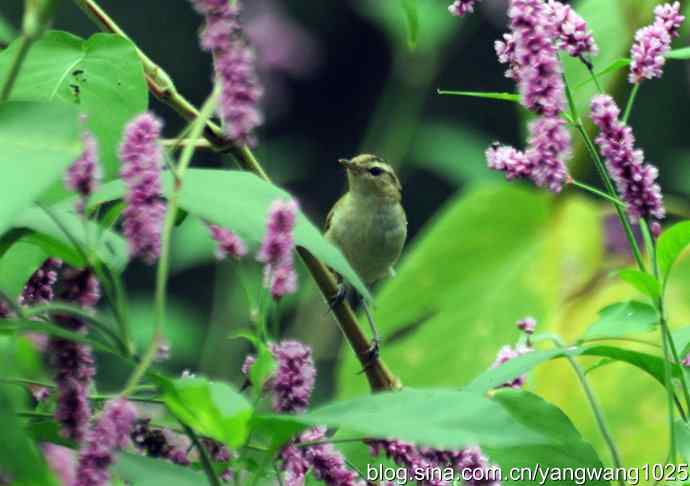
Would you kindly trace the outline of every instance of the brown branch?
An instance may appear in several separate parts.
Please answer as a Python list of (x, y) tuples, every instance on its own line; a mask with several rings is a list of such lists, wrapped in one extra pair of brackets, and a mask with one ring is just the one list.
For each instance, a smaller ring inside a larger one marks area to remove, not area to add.
[[(369, 356), (370, 344), (360, 327), (354, 313), (349, 305), (344, 301), (333, 307), (333, 312), (347, 340), (354, 351), (364, 370), (372, 390), (376, 391), (397, 389), (401, 387), (400, 381), (391, 373), (380, 358)], [(137, 47), (137, 52), (142, 62), (150, 92), (158, 99), (169, 106), (185, 119), (192, 120), (198, 117), (199, 111), (177, 91), (172, 80), (166, 72)], [(253, 173), (270, 183), (270, 178), (247, 146), (237, 146), (224, 136), (223, 129), (210, 120), (206, 125), (203, 135), (217, 151), (232, 154), (242, 169)], [(337, 285), (333, 274), (313, 255), (305, 248), (299, 247), (298, 252), (326, 300), (330, 301), (337, 293)], [(120, 35), (129, 39), (127, 35), (107, 13), (93, 0), (74, 0), (75, 4), (104, 31)]]

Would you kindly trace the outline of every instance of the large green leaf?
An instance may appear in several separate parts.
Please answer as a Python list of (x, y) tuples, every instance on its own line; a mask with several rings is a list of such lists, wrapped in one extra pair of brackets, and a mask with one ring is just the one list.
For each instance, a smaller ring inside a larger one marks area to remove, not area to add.
[[(17, 231), (8, 236), (22, 237), (23, 240), (41, 247), (50, 256), (60, 258), (73, 266), (82, 267), (86, 265), (83, 256), (73, 244), (70, 235), (81, 248), (90, 247), (95, 250), (95, 255), (112, 269), (117, 272), (123, 271), (129, 259), (127, 243), (121, 236), (109, 229), (102, 229), (95, 223), (91, 222), (85, 223), (73, 210), (55, 207), (50, 209), (52, 215), (59, 220), (60, 225), (47, 213), (41, 208), (30, 208), (24, 211), (14, 219), (13, 224)], [(84, 233), (88, 230), (88, 236)], [(63, 230), (68, 232), (69, 236)]]
[[(584, 440), (571, 421), (559, 408), (528, 392), (506, 389), (497, 393), (494, 399), (510, 412), (514, 419), (531, 429), (549, 437), (553, 441), (549, 446), (524, 444), (516, 447), (499, 449), (485, 448), (485, 451), (493, 463), (500, 465), (504, 474), (502, 484), (585, 484), (576, 482), (578, 478), (559, 479), (550, 476), (544, 481), (541, 477), (513, 479), (506, 477), (511, 468), (526, 468), (533, 470), (536, 463), (542, 470), (570, 468), (586, 471), (601, 470), (603, 465), (592, 446)], [(586, 484), (609, 484), (609, 481), (591, 479), (586, 481)]]
[[(452, 201), (417, 239), (405, 257), (396, 277), (390, 280), (377, 296), (374, 318), (384, 337), (382, 357), (406, 385), (414, 386), (444, 385), (459, 386), (470, 381), (492, 364), (500, 345), (516, 340), (515, 321), (527, 315), (534, 315), (541, 323), (558, 311), (559, 302), (588, 282), (593, 276), (602, 254), (600, 222), (596, 209), (592, 204), (578, 198), (565, 200), (555, 209), (548, 195), (502, 183), (480, 187)], [(366, 386), (358, 375), (359, 366), (349, 353), (345, 353), (339, 375), (339, 390), (342, 397), (366, 392)]]
[[(267, 211), (271, 203), (277, 199), (284, 199), (293, 197), (289, 193), (247, 172), (219, 170), (191, 169), (185, 175), (179, 199), (179, 206), (193, 215), (233, 230), (251, 247), (257, 248), (265, 233)], [(294, 233), (296, 244), (306, 248), (325, 263), (337, 271), (356, 287), (359, 292), (369, 297), (368, 290), (339, 250), (325, 239), (319, 230), (300, 211)], [(111, 201), (122, 197), (125, 189), (120, 181), (114, 181), (102, 187), (92, 199), (95, 204)], [(164, 182), (165, 193), (170, 194), (173, 184), (171, 175), (166, 175)]]
[(38, 246), (27, 242), (23, 240), (19, 240), (4, 252), (0, 258), (0, 290), (6, 295), (15, 300), (21, 293), (26, 283), (30, 277), (38, 268), (48, 256), (46, 252)]
[(130, 486), (196, 486), (207, 483), (206, 475), (191, 468), (179, 466), (162, 460), (123, 452), (117, 455), (112, 469), (116, 476), (126, 481)]
[(657, 258), (659, 267), (665, 280), (668, 279), (669, 274), (674, 263), (682, 253), (690, 244), (690, 221), (685, 221), (675, 225), (662, 233), (658, 240), (657, 249)]
[(545, 445), (553, 442), (535, 427), (529, 427), (520, 423), (498, 403), (480, 394), (441, 389), (419, 390), (407, 389), (399, 392), (386, 392), (333, 403), (299, 415), (274, 417), (278, 420), (309, 425), (324, 425), (336, 428), (342, 428), (368, 438), (395, 438), (441, 449), (457, 449), (476, 444), (486, 447), (498, 448), (530, 445)]
[[(57, 483), (48, 469), (37, 446), (30, 438), (25, 428), (16, 414), (18, 407), (10, 385), (0, 385), (0, 430), (2, 430), (2, 440), (0, 440), (0, 471), (10, 475), (13, 486), (56, 486)], [(13, 364), (14, 346), (17, 342), (0, 336), (0, 376), (13, 376), (17, 371), (16, 363)]]
[(659, 322), (659, 315), (655, 308), (648, 304), (636, 301), (628, 301), (609, 305), (600, 311), (600, 318), (585, 332), (584, 339), (620, 337), (630, 334), (644, 332), (649, 332), (654, 330)]
[[(142, 66), (133, 44), (122, 36), (100, 33), (85, 40), (65, 32), (54, 31), (47, 33), (33, 45), (23, 66), (12, 94), (13, 100), (56, 101), (79, 105), (80, 111), (88, 116), (87, 124), (97, 137), (107, 178), (116, 174), (118, 165), (117, 150), (124, 123), (148, 107), (148, 93)], [(14, 57), (19, 46), (16, 42), (0, 54), (0, 72), (5, 71)], [(32, 131), (32, 143), (42, 141), (42, 136)]]
[(203, 378), (190, 377), (174, 380), (160, 379), (162, 397), (169, 410), (180, 420), (199, 433), (217, 440), (233, 448), (243, 445), (249, 434), (249, 423), (252, 413), (252, 407), (247, 400), (228, 385), (223, 383), (209, 381)]
[(403, 11), (407, 22), (408, 32), (408, 42), (411, 48), (415, 48), (419, 31), (419, 15), (417, 3), (417, 0), (400, 0)]
[(20, 212), (32, 204), (48, 187), (57, 181), (62, 181), (62, 175), (71, 162), (78, 156), (81, 145), (77, 130), (78, 116), (74, 107), (40, 103), (18, 102), (0, 104), (0, 165), (2, 172), (0, 179), (0, 192), (2, 199), (0, 206), (0, 236), (10, 226), (14, 217)]

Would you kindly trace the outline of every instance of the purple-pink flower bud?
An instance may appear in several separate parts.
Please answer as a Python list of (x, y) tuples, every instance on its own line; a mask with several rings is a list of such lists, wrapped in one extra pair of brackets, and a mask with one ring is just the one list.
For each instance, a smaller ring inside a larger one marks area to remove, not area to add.
[(578, 15), (570, 5), (566, 5), (556, 0), (549, 0), (548, 5), (553, 16), (553, 20), (556, 26), (558, 37), (558, 46), (570, 55), (574, 57), (579, 57), (585, 55), (594, 55), (598, 52), (598, 48), (592, 34), (586, 22), (582, 17)]
[(447, 8), (452, 15), (461, 17), (468, 13), (474, 12), (475, 5), (478, 0), (456, 0)]
[(110, 479), (109, 467), (114, 461), (114, 454), (116, 450), (124, 448), (128, 444), (130, 432), (133, 428), (137, 413), (133, 405), (124, 398), (119, 398), (107, 402), (104, 411), (89, 431), (86, 442), (80, 451), (77, 472), (77, 476), (74, 486), (104, 486), (108, 484)]
[(166, 208), (163, 198), (161, 182), (162, 154), (159, 140), (163, 123), (151, 113), (144, 113), (133, 120), (127, 125), (120, 149), (120, 156), (122, 163), (121, 176), (127, 187), (128, 191), (125, 197), (126, 207), (123, 214), (123, 232), (128, 241), (131, 255), (141, 257), (146, 263), (153, 264), (159, 256), (162, 226)]
[(247, 254), (247, 248), (244, 242), (234, 233), (231, 230), (223, 228), (218, 225), (210, 224), (208, 226), (213, 239), (217, 242), (216, 253), (216, 257), (220, 260), (224, 259), (229, 256), (238, 259)]
[[(517, 357), (532, 351), (533, 348), (522, 345), (518, 345), (514, 347), (507, 345), (501, 348), (498, 353), (495, 361), (490, 368), (496, 368)], [(525, 376), (521, 375), (509, 382), (500, 385), (501, 387), (520, 388), (524, 386), (525, 382)]]
[(517, 321), (516, 325), (518, 329), (529, 335), (533, 334), (536, 328), (537, 320), (530, 316), (527, 316)]
[(631, 128), (618, 119), (620, 110), (613, 99), (607, 95), (598, 95), (593, 98), (591, 104), (591, 114), (593, 122), (600, 129), (600, 133), (596, 140), (602, 154), (606, 160), (607, 167), (615, 183), (622, 200), (627, 204), (627, 210), (633, 221), (642, 218), (650, 218), (663, 219), (665, 214), (660, 186), (655, 182), (659, 171), (652, 165), (644, 162), (644, 153), (634, 147), (635, 139)]
[(297, 289), (297, 275), (294, 269), (293, 251), (295, 246), (293, 234), (299, 205), (293, 200), (275, 200), (269, 209), (266, 234), (258, 253), (257, 259), (265, 264), (264, 273), (264, 286), (270, 290), (272, 295), (276, 300), (289, 293), (294, 293)]
[(277, 363), (277, 369), (269, 385), (273, 395), (273, 409), (278, 412), (289, 413), (302, 412), (307, 408), (315, 382), (316, 373), (310, 348), (297, 341), (291, 340), (286, 340), (276, 344), (272, 344), (270, 349)]
[(678, 2), (660, 5), (655, 8), (655, 21), (650, 25), (637, 30), (630, 55), (631, 59), (631, 64), (629, 76), (629, 81), (635, 85), (645, 79), (659, 78), (663, 73), (663, 67), (665, 63), (665, 55), (670, 50), (672, 38), (678, 35), (679, 28), (684, 18), (680, 13), (680, 5)]
[(232, 6), (228, 1), (210, 0), (192, 0), (198, 12), (206, 17), (206, 25), (201, 35), (201, 45), (203, 49), (209, 51), (213, 54), (216, 78), (221, 85), (221, 96), (218, 111), (224, 123), (224, 131), (233, 142), (240, 144), (253, 143), (253, 130), (262, 123), (262, 117), (257, 105), (263, 93), (255, 69), (254, 53), (250, 47), (239, 19), (240, 4), (238, 0)]
[(102, 174), (101, 168), (98, 156), (98, 145), (96, 140), (91, 132), (85, 131), (82, 138), (84, 146), (83, 151), (79, 158), (69, 167), (65, 175), (65, 184), (67, 188), (76, 192), (80, 196), (76, 204), (76, 208), (79, 213), (83, 212), (86, 199), (92, 194), (99, 184)]

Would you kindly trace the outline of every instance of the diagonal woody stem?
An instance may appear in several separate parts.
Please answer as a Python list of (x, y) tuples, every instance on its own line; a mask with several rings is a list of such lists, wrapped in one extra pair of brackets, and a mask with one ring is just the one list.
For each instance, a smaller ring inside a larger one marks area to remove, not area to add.
[[(397, 389), (402, 386), (399, 381), (378, 357), (372, 358), (370, 352), (370, 343), (359, 326), (354, 313), (348, 303), (344, 301), (334, 306), (333, 311), (339, 325), (365, 371), (371, 390), (376, 391)], [(168, 105), (181, 116), (189, 121), (199, 117), (199, 110), (178, 92), (172, 80), (166, 72), (137, 47), (137, 51), (143, 66), (149, 91), (162, 102)], [(238, 146), (226, 138), (221, 127), (209, 120), (206, 124), (203, 135), (218, 152), (231, 154), (242, 169), (253, 173), (262, 179), (270, 182), (270, 178), (252, 152), (247, 146)], [(298, 247), (297, 251), (307, 267), (320, 290), (327, 301), (332, 301), (338, 291), (336, 280), (328, 268), (304, 247)], [(73, 0), (76, 5), (95, 23), (104, 31), (120, 35), (131, 40), (112, 18), (93, 0)]]

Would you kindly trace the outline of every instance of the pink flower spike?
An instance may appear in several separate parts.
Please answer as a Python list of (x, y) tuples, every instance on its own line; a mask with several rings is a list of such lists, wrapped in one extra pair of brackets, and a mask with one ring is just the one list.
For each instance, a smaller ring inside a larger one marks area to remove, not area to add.
[[(490, 368), (496, 368), (509, 361), (517, 357), (532, 351), (534, 349), (523, 345), (519, 345), (513, 348), (513, 347), (506, 345), (501, 348), (498, 353), (495, 361)], [(500, 387), (521, 388), (525, 385), (525, 376), (523, 375), (515, 378), (511, 381), (500, 385)]]
[(577, 14), (570, 5), (566, 5), (556, 0), (550, 0), (547, 4), (551, 10), (556, 25), (559, 38), (559, 47), (567, 52), (571, 57), (579, 57), (585, 55), (597, 55), (598, 48), (592, 34), (585, 20)]
[(629, 78), (630, 83), (637, 84), (645, 79), (660, 78), (663, 73), (663, 67), (666, 61), (665, 56), (670, 49), (672, 38), (679, 35), (679, 29), (684, 19), (680, 13), (680, 5), (678, 2), (660, 5), (655, 8), (655, 21), (650, 25), (637, 30), (630, 55), (631, 63)]
[(141, 257), (148, 264), (154, 264), (160, 253), (161, 234), (166, 208), (163, 198), (161, 181), (162, 153), (159, 141), (163, 122), (150, 113), (144, 113), (136, 118), (127, 125), (120, 149), (120, 156), (122, 163), (121, 176), (127, 187), (128, 191), (125, 197), (126, 207), (123, 214), (123, 232), (129, 243), (130, 255)]
[(228, 256), (238, 259), (247, 254), (247, 248), (244, 242), (234, 233), (230, 230), (226, 229), (214, 224), (209, 224), (208, 226), (213, 239), (217, 242), (216, 257), (220, 260), (224, 259)]
[(469, 13), (474, 12), (475, 5), (478, 0), (455, 0), (448, 8), (450, 14), (456, 16), (461, 17)]
[(656, 167), (644, 161), (644, 153), (634, 147), (635, 139), (631, 128), (617, 119), (621, 111), (609, 95), (598, 95), (593, 98), (591, 104), (591, 117), (595, 125), (600, 129), (600, 133), (596, 140), (602, 155), (605, 159), (607, 167), (615, 183), (622, 200), (627, 204), (627, 211), (634, 222), (640, 218), (651, 219), (662, 219), (666, 216), (661, 189), (657, 182), (658, 171)]
[(80, 156), (68, 169), (65, 175), (65, 186), (69, 189), (75, 191), (80, 197), (76, 204), (76, 208), (79, 213), (83, 213), (85, 201), (94, 191), (97, 187), (102, 177), (102, 173), (98, 155), (98, 145), (96, 140), (91, 132), (85, 131), (82, 138), (84, 146), (83, 152)]

